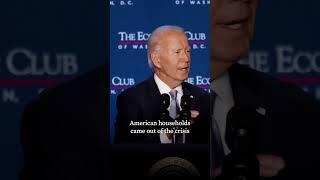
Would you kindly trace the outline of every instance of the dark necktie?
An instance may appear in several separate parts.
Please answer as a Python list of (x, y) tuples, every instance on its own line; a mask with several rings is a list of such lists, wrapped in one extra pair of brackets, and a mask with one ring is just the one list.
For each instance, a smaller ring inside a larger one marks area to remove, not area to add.
[(211, 119), (211, 145), (211, 169), (213, 169), (218, 167), (223, 164), (222, 163), (224, 156), (224, 151), (221, 136), (218, 125), (214, 117), (214, 106), (217, 95), (212, 89), (210, 92), (210, 101)]

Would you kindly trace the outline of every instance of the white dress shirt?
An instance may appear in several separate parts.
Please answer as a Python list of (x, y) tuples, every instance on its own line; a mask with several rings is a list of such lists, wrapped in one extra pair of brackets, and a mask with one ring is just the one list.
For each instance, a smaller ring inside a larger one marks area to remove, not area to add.
[(220, 132), (222, 140), (224, 151), (226, 155), (230, 153), (230, 150), (227, 145), (225, 140), (226, 122), (227, 115), (229, 110), (234, 106), (234, 102), (233, 95), (228, 72), (227, 72), (223, 74), (223, 75), (211, 82), (210, 87), (217, 95), (215, 101), (213, 114), (215, 119), (217, 122)]
[[(166, 84), (154, 73), (154, 79), (159, 90), (160, 94), (167, 94), (170, 96), (170, 103), (171, 101), (171, 96), (169, 94), (169, 93), (172, 89)], [(181, 110), (180, 104), (181, 100), (182, 95), (183, 97), (183, 93), (182, 86), (180, 85), (173, 89), (177, 90), (177, 98), (178, 108)], [(161, 143), (165, 144), (168, 143), (172, 143), (172, 139), (169, 139), (166, 134), (167, 133), (160, 133), (160, 139)], [(183, 143), (185, 143), (185, 134), (181, 134), (183, 135)]]

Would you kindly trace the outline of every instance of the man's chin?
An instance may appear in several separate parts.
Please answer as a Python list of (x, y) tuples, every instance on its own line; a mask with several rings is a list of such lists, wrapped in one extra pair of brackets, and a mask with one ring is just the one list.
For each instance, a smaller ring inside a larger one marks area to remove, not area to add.
[(210, 61), (214, 63), (216, 62), (231, 63), (235, 63), (242, 59), (247, 57), (249, 53), (249, 50), (244, 50), (236, 52), (232, 52), (232, 50), (228, 51), (227, 50), (223, 52), (221, 52), (214, 54), (214, 51)]
[(178, 77), (176, 80), (182, 83), (183, 82), (189, 78), (189, 76), (184, 76), (182, 77)]
[(183, 80), (181, 81), (188, 79), (189, 75), (189, 72), (185, 72), (181, 73), (178, 72), (176, 78), (178, 80)]
[(211, 47), (211, 53), (212, 53), (211, 57), (214, 57), (214, 60), (217, 60), (225, 62), (236, 62), (248, 56), (250, 49), (250, 41), (248, 40), (241, 40), (233, 42), (231, 41), (223, 42), (225, 43), (216, 44), (215, 47)]

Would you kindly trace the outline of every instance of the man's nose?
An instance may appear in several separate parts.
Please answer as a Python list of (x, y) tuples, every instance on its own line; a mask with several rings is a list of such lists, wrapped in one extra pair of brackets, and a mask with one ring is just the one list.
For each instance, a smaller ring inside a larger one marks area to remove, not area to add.
[(190, 56), (188, 51), (184, 51), (182, 54), (182, 58), (185, 62), (189, 62), (190, 60)]

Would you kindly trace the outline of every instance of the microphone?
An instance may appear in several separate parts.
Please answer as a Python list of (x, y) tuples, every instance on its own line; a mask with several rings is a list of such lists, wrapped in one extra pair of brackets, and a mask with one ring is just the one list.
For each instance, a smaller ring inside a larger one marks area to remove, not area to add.
[(190, 109), (191, 111), (191, 105), (193, 98), (193, 96), (187, 95), (183, 95), (181, 98), (181, 102), (180, 104), (181, 110), (179, 114), (179, 119), (178, 119), (179, 121), (186, 120), (190, 120), (191, 118), (191, 114)]
[(263, 116), (258, 113), (254, 107), (241, 107), (235, 106), (228, 112), (225, 138), (227, 145), (232, 152), (224, 158), (222, 169), (222, 176), (221, 174), (223, 180), (258, 180), (260, 172), (259, 166), (259, 162), (256, 156), (257, 133), (258, 122), (262, 120)]
[(256, 150), (254, 145), (256, 144), (258, 131), (257, 133), (258, 122), (264, 117), (258, 113), (254, 107), (239, 107), (233, 106), (235, 107), (231, 108), (227, 115), (226, 131), (225, 134), (226, 142), (230, 150), (235, 153), (243, 153), (247, 154), (250, 153), (254, 153)]
[(160, 113), (160, 120), (163, 121), (168, 121), (169, 117), (170, 119), (169, 112), (168, 110), (167, 110), (170, 104), (170, 96), (167, 94), (161, 94), (161, 98)]
[(161, 94), (161, 107), (162, 111), (163, 109), (167, 109), (169, 107), (170, 103), (170, 96), (169, 95), (164, 93), (165, 94)]

